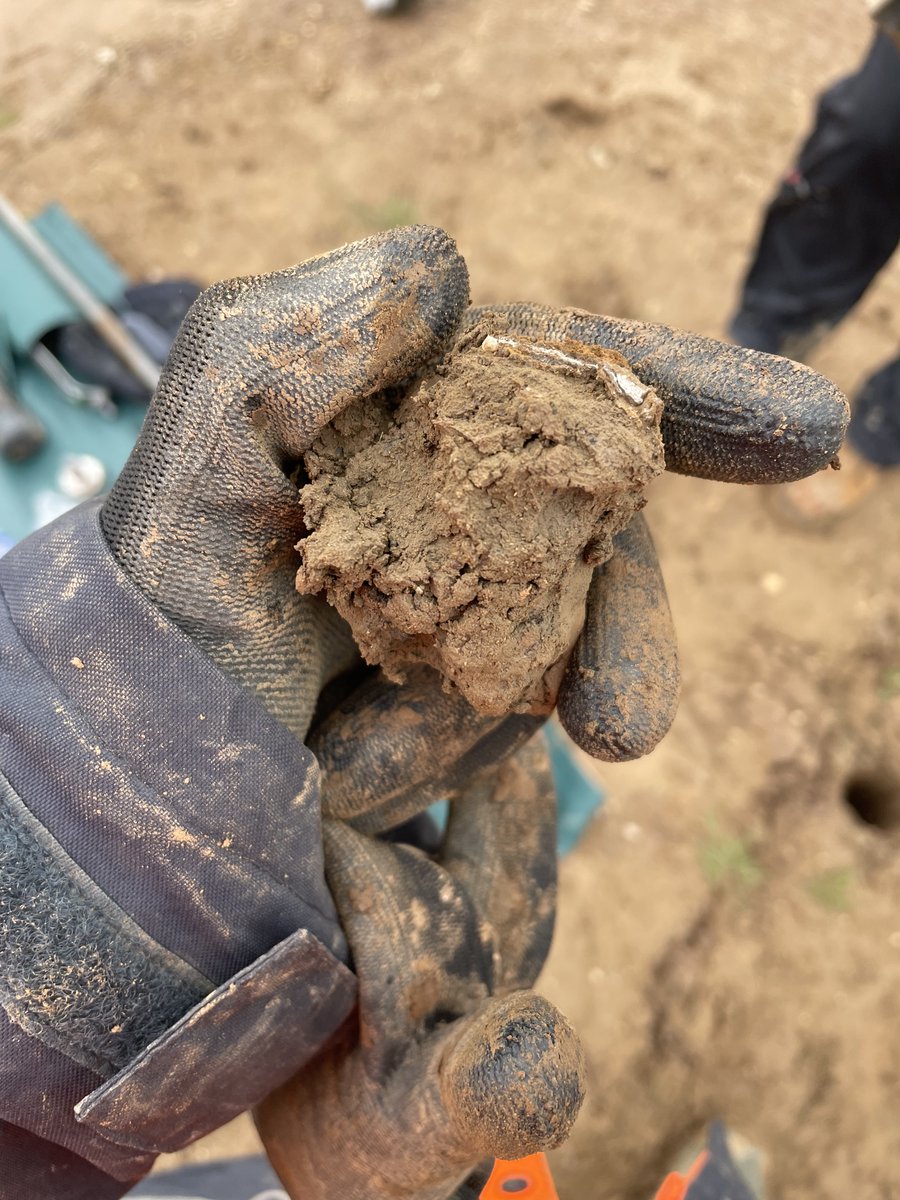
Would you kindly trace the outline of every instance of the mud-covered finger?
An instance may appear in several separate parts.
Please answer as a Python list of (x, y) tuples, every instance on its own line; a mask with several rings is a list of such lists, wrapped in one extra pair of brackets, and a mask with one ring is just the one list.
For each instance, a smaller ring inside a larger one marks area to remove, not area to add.
[(254, 1115), (269, 1159), (293, 1200), (448, 1200), (486, 1157), (516, 1158), (557, 1147), (568, 1136), (584, 1097), (584, 1056), (579, 1040), (565, 1018), (548, 1002), (528, 991), (500, 999), (490, 998), (465, 1018), (437, 1026), (425, 1037), (411, 1038), (393, 1058), (388, 1076), (377, 1083), (357, 1068), (351, 1044), (336, 1047), (267, 1098)]
[(445, 693), (438, 674), (429, 668), (412, 669), (405, 684), (394, 684), (380, 673), (367, 679), (310, 732), (307, 742), (323, 771), (323, 815), (347, 820), (363, 816), (402, 798), (411, 791), (425, 789), (443, 777), (457, 759), (475, 745), (482, 736), (499, 723), (498, 719), (481, 717), (458, 693)]
[(407, 683), (398, 686), (377, 675), (364, 683), (331, 712), (306, 740), (322, 767), (322, 803), (324, 815), (353, 821), (356, 827), (371, 833), (391, 828), (466, 785), (485, 767), (510, 754), (538, 728), (542, 719), (523, 715), (501, 718), (480, 716), (458, 692), (445, 692), (438, 674), (429, 668), (411, 669)]
[(557, 860), (556, 845), (556, 797), (545, 738), (539, 733), (485, 778), (469, 788), (453, 801), (441, 858), (444, 867), (465, 889), (491, 931), (494, 950), (494, 991), (501, 992), (533, 985), (549, 952), (555, 917)]
[(723, 482), (778, 483), (804, 478), (835, 460), (848, 425), (849, 409), (844, 395), (828, 380), (804, 365), (666, 326), (593, 315), (582, 311), (523, 304), (470, 310), (465, 319), (466, 326), (491, 315), (504, 330), (524, 336), (555, 341), (569, 340), (605, 346), (622, 354), (638, 377), (657, 392), (664, 404), (662, 428), (668, 470)]
[(518, 991), (486, 1003), (481, 1012), (462, 1025), (451, 1047), (443, 1052), (441, 1087), (445, 1105), (458, 1138), (482, 1157), (514, 1159), (558, 1147), (566, 1140), (584, 1099), (584, 1057), (579, 1038), (563, 1015), (551, 1003), (529, 991)]
[(362, 1024), (361, 1047), (371, 1079), (382, 1079), (417, 1029), (452, 1020), (471, 1012), (489, 995), (493, 985), (494, 959), (490, 935), (464, 888), (431, 859), (413, 848), (385, 843), (358, 832), (339, 821), (322, 822), (327, 878), (350, 949), (359, 984), (359, 1004)]
[(528, 741), (546, 720), (545, 716), (536, 717), (526, 714), (511, 714), (494, 725), (469, 749), (453, 762), (448, 770), (440, 776), (428, 778), (424, 784), (408, 788), (397, 795), (353, 819), (351, 823), (355, 828), (374, 834), (393, 828), (437, 800), (454, 797), (485, 772), (489, 772), (499, 763), (504, 761)]
[(563, 726), (578, 746), (595, 758), (607, 761), (626, 761), (648, 754), (667, 732), (675, 715), (679, 694), (679, 669), (676, 637), (662, 574), (646, 521), (639, 513), (614, 540), (615, 555), (594, 570), (589, 592), (585, 623), (568, 663), (558, 698), (558, 713)]
[(433, 226), (414, 226), (379, 233), (293, 267), (267, 275), (222, 281), (203, 292), (187, 315), (162, 376), (159, 392), (180, 391), (199, 374), (215, 408), (242, 400), (257, 436), (278, 458), (298, 459), (317, 432), (351, 401), (402, 382), (443, 351), (455, 333), (468, 298), (468, 271), (450, 236)]

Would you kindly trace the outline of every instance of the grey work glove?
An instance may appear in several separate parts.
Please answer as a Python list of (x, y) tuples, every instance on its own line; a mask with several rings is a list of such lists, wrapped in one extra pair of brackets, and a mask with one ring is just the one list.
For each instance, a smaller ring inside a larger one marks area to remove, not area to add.
[[(130, 579), (224, 671), (256, 694), (272, 715), (305, 740), (323, 687), (360, 661), (346, 627), (323, 601), (296, 594), (297, 544), (305, 532), (294, 474), (316, 433), (352, 401), (401, 384), (446, 350), (461, 327), (485, 310), (468, 310), (468, 279), (465, 265), (446, 233), (422, 226), (383, 233), (274, 275), (227, 281), (209, 288), (192, 307), (179, 333), (135, 450), (102, 508), (101, 523), (107, 543)], [(847, 424), (846, 402), (831, 384), (802, 365), (657, 326), (523, 304), (493, 311), (512, 333), (552, 340), (567, 338), (617, 349), (664, 403), (663, 434), (668, 469), (705, 478), (739, 482), (785, 482), (813, 473), (835, 457)], [(474, 719), (462, 701), (452, 706), (452, 718), (464, 732), (447, 747), (447, 710), (436, 722), (443, 746), (435, 747), (435, 728), (426, 720), (418, 744), (438, 751), (447, 770), (491, 728), (494, 748), (504, 739), (492, 718)], [(328, 785), (341, 812), (354, 805), (343, 793), (369, 789), (356, 806), (368, 813), (389, 797), (399, 812), (397, 782), (366, 776), (363, 764), (351, 779), (343, 755), (341, 780), (331, 762)], [(614, 758), (646, 753), (665, 731), (672, 707), (605, 739), (595, 727), (592, 750)], [(664, 599), (646, 533), (640, 528), (621, 536), (621, 552), (641, 564), (648, 609)], [(360, 755), (405, 697), (401, 687), (374, 688), (368, 681), (364, 710), (377, 710), (379, 730), (354, 728), (348, 733)], [(590, 645), (577, 647), (590, 658), (598, 653), (596, 624), (610, 621), (616, 605), (602, 603), (598, 592), (621, 584), (617, 567), (601, 567), (587, 614)], [(408, 787), (434, 777), (436, 764), (404, 745)], [(602, 721), (614, 700), (604, 682), (593, 680), (608, 694), (583, 723)], [(570, 732), (579, 740), (578, 700), (566, 700)], [(440, 690), (417, 679), (411, 685), (416, 695), (424, 688), (440, 709)], [(315, 747), (327, 756), (332, 738), (321, 732)], [(520, 744), (519, 717), (509, 744)], [(672, 640), (668, 627), (655, 640)], [(359, 720), (362, 703), (349, 708)]]
[(412, 847), (375, 840), (335, 820), (324, 823), (328, 876), (353, 953), (360, 989), (358, 1021), (311, 1065), (264, 1102), (256, 1117), (270, 1160), (291, 1196), (322, 1200), (335, 1196), (445, 1200), (482, 1159), (518, 1157), (559, 1145), (567, 1135), (583, 1098), (583, 1059), (576, 1035), (554, 1007), (530, 990), (549, 949), (555, 904), (555, 801), (546, 753), (539, 737), (501, 765), (487, 770), (455, 800), (444, 844), (435, 860)]
[[(444, 1200), (480, 1160), (544, 1148), (564, 1138), (580, 1100), (580, 1068), (575, 1037), (557, 1012), (528, 991), (548, 949), (553, 912), (553, 810), (548, 777), (533, 738), (543, 716), (480, 717), (428, 671), (415, 671), (403, 686), (364, 672), (348, 630), (322, 600), (296, 594), (297, 543), (305, 535), (295, 472), (317, 431), (351, 401), (403, 383), (444, 351), (467, 319), (467, 270), (449, 238), (438, 230), (418, 227), (384, 233), (276, 275), (218, 284), (199, 298), (181, 330), (135, 452), (102, 509), (107, 544), (137, 587), (314, 752), (321, 766), (327, 878), (349, 941), (360, 990), (358, 1012), (331, 1049), (263, 1105), (258, 1121), (270, 1154), (292, 1195)], [(602, 344), (620, 351), (665, 403), (663, 430), (668, 467), (709, 479), (777, 483), (809, 474), (834, 458), (846, 424), (846, 404), (832, 386), (802, 366), (660, 327), (516, 305), (494, 314), (513, 333)], [(609, 759), (634, 757), (651, 749), (670, 725), (677, 697), (677, 657), (663, 584), (646, 527), (639, 517), (616, 539), (617, 555), (595, 572), (582, 633), (562, 684), (558, 706), (566, 728), (590, 753)], [(439, 858), (375, 840), (369, 835), (395, 825), (440, 795), (456, 797), (451, 827)]]

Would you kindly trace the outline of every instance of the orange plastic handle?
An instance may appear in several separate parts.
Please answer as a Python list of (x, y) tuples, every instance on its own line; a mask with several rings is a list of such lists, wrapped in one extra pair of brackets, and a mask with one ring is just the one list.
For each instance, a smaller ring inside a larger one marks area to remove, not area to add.
[(689, 1172), (685, 1175), (674, 1172), (667, 1176), (657, 1194), (655, 1200), (684, 1200), (690, 1185), (700, 1174), (709, 1157), (708, 1153), (704, 1150), (693, 1164)]
[(539, 1153), (514, 1161), (497, 1160), (487, 1184), (481, 1194), (481, 1200), (559, 1200), (545, 1155)]

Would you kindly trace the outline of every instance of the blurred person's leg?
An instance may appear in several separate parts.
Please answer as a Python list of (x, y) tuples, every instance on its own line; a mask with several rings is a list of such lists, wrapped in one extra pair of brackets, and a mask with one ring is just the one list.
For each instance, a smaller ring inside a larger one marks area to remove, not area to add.
[(842, 456), (849, 447), (862, 459), (878, 468), (888, 468), (900, 465), (900, 357), (873, 373), (861, 388), (854, 402), (853, 413)]
[(739, 309), (729, 329), (736, 343), (797, 358), (852, 308), (900, 242), (900, 50), (886, 35), (878, 34), (859, 72), (833, 85), (819, 100), (815, 127), (801, 151), (796, 167), (788, 174), (766, 212), (755, 255), (745, 281)]

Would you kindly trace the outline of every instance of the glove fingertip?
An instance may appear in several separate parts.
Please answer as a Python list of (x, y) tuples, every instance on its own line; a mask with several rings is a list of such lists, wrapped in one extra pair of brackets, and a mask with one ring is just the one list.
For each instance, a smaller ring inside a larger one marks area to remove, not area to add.
[(714, 343), (717, 362), (709, 362), (707, 379), (691, 388), (683, 379), (680, 386), (662, 390), (665, 406), (661, 425), (668, 470), (723, 482), (776, 484), (796, 481), (828, 466), (838, 454), (849, 420), (849, 404), (838, 388), (826, 378), (802, 364), (743, 348)]
[[(607, 762), (625, 762), (644, 757), (655, 749), (671, 727), (677, 707), (679, 688), (678, 668), (654, 679), (649, 696), (636, 687), (620, 688), (599, 686), (571, 689), (560, 698), (558, 712), (561, 724), (575, 744), (592, 758)], [(584, 697), (590, 693), (589, 716), (585, 712)], [(623, 702), (623, 693), (627, 700), (627, 710)]]
[(442, 1063), (442, 1096), (457, 1135), (478, 1157), (494, 1157), (512, 1160), (558, 1147), (566, 1140), (583, 1103), (585, 1090), (585, 1060), (580, 1040), (564, 1016), (551, 1003), (531, 992), (517, 992), (491, 1003), (471, 1021)]
[(568, 663), (556, 705), (561, 723), (574, 742), (591, 757), (608, 762), (628, 761), (644, 756), (653, 750), (671, 726), (679, 702), (680, 678), (676, 637), (663, 579), (650, 532), (641, 513), (614, 539), (615, 555), (595, 570), (590, 586), (583, 630)]
[(844, 394), (829, 380), (803, 364), (708, 337), (652, 323), (596, 315), (576, 309), (555, 309), (540, 305), (516, 304), (490, 309), (472, 309), (465, 319), (467, 326), (489, 314), (520, 335), (555, 340), (567, 338), (621, 352), (642, 382), (654, 389), (663, 402), (662, 431), (668, 471), (723, 482), (776, 484), (804, 478), (829, 465), (836, 458), (849, 422), (849, 406)]
[[(406, 291), (424, 328), (425, 340), (433, 339), (433, 351), (442, 348), (456, 332), (469, 301), (469, 279), (467, 266), (452, 237), (440, 227), (420, 224), (387, 230), (378, 237), (385, 267), (400, 291)], [(401, 318), (406, 317), (407, 304), (400, 302)]]

